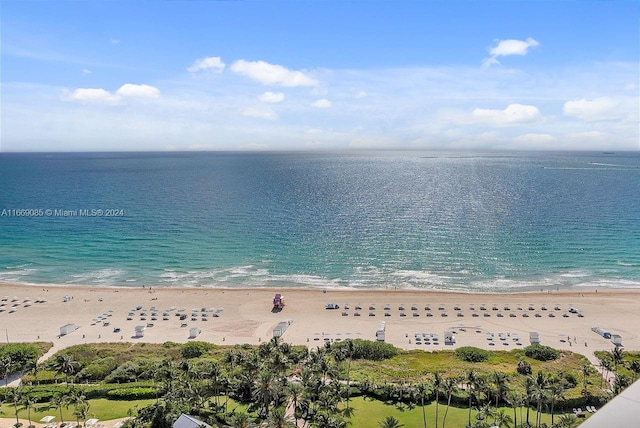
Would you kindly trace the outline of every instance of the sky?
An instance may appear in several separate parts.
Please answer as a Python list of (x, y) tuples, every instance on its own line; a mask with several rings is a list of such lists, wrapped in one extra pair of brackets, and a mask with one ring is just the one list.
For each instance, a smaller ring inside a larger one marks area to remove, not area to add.
[(640, 150), (640, 2), (623, 0), (604, 1), (398, 0), (261, 0), (247, 1), (3, 0), (0, 4), (1, 115), (0, 152), (45, 151), (300, 150), (379, 149), (526, 150)]

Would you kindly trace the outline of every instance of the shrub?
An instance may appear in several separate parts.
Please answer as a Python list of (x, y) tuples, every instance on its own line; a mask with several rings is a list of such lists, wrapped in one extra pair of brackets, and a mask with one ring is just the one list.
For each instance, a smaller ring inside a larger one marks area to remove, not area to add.
[(40, 354), (40, 352), (37, 346), (33, 344), (17, 343), (8, 343), (0, 346), (0, 359), (7, 357), (12, 361), (10, 372), (22, 370), (32, 361), (38, 358)]
[(108, 391), (107, 396), (108, 399), (117, 400), (137, 400), (155, 398), (157, 393), (155, 388), (143, 387), (137, 388), (129, 388), (115, 389)]
[[(397, 348), (390, 344), (382, 342), (375, 342), (361, 339), (353, 340), (353, 348), (352, 359), (364, 359), (377, 361), (394, 357), (398, 352)], [(349, 346), (347, 342), (340, 342), (332, 345), (331, 347), (334, 352), (344, 350), (346, 353), (346, 348)]]
[(474, 362), (474, 363), (487, 361), (491, 357), (492, 353), (488, 351), (474, 347), (468, 346), (456, 349), (455, 353), (456, 357), (463, 361), (470, 362)]
[(517, 372), (522, 375), (528, 375), (532, 374), (532, 369), (530, 363), (523, 359), (521, 359), (518, 363), (517, 368)]
[(112, 371), (116, 369), (117, 365), (116, 361), (114, 357), (108, 357), (99, 359), (88, 365), (81, 370), (77, 375), (77, 379), (81, 381), (85, 380), (92, 381), (100, 381), (105, 379)]
[(192, 342), (189, 342), (182, 345), (181, 351), (183, 358), (187, 359), (196, 358), (201, 356), (207, 352), (215, 347), (215, 345), (205, 342), (196, 341)]
[(140, 373), (140, 365), (135, 361), (130, 361), (121, 365), (114, 370), (105, 378), (105, 382), (114, 383), (125, 383), (132, 382), (136, 381)]
[(559, 355), (559, 351), (547, 346), (541, 345), (531, 345), (524, 348), (524, 352), (527, 357), (541, 361), (551, 361), (557, 359)]

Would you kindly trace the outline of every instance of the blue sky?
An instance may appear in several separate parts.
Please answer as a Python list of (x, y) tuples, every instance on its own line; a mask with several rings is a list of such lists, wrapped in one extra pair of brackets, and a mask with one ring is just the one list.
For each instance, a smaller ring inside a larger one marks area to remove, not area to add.
[(2, 29), (2, 125), (0, 151), (184, 150), (401, 149), (640, 150), (639, 117), (640, 3), (633, 1), (349, 1), (24, 1), (4, 0), (0, 6)]

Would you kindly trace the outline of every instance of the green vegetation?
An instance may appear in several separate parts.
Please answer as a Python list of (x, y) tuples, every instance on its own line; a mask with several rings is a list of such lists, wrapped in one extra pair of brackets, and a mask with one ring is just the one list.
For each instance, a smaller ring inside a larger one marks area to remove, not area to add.
[(17, 372), (27, 370), (32, 370), (37, 374), (37, 360), (52, 347), (51, 342), (38, 342), (36, 343), (20, 343), (0, 344), (0, 379), (6, 379), (10, 375)]
[[(133, 401), (131, 400), (120, 400), (94, 399), (88, 400), (89, 406), (89, 417), (95, 417), (104, 420), (123, 418), (128, 416), (132, 409), (142, 408), (151, 404), (156, 400), (150, 399)], [(32, 421), (38, 421), (45, 416), (50, 415), (56, 416), (56, 421), (75, 421), (74, 409), (72, 405), (68, 407), (62, 405), (62, 419), (58, 407), (49, 407), (49, 403), (42, 403), (34, 406), (31, 412), (31, 417)], [(15, 418), (15, 409), (13, 404), (5, 403), (0, 407), (3, 413), (2, 417), (11, 418)], [(26, 418), (27, 416), (25, 409), (18, 411), (20, 418)]]
[(492, 355), (491, 351), (487, 351), (479, 348), (467, 346), (468, 347), (461, 347), (455, 350), (455, 355), (463, 361), (470, 362), (474, 362), (474, 363), (487, 361)]
[[(290, 345), (275, 339), (257, 346), (218, 346), (202, 342), (151, 344), (103, 344), (75, 346), (59, 352), (24, 375), (22, 387), (0, 389), (4, 412), (33, 420), (45, 408), (60, 419), (83, 421), (90, 417), (105, 419), (125, 416), (129, 409), (135, 419), (130, 426), (168, 428), (182, 412), (191, 414), (211, 424), (286, 426), (304, 421), (311, 427), (380, 426), (398, 426), (479, 427), (492, 425), (518, 427), (526, 423), (533, 427), (550, 426), (572, 418), (565, 410), (590, 404), (598, 406), (610, 398), (608, 387), (586, 359), (580, 355), (544, 347), (531, 347), (509, 351), (486, 351), (470, 346), (453, 351), (402, 351), (388, 344), (359, 340), (330, 343), (315, 349)], [(618, 349), (600, 355), (603, 366), (618, 373), (615, 390), (621, 390), (640, 370), (640, 356), (627, 354)], [(290, 403), (296, 411), (289, 416), (284, 410)], [(114, 403), (128, 403), (128, 408), (124, 410)], [(111, 402), (118, 411), (106, 411)]]
[(532, 358), (539, 361), (552, 361), (558, 358), (561, 353), (553, 348), (547, 346), (541, 345), (531, 345), (524, 348), (524, 352), (527, 357)]

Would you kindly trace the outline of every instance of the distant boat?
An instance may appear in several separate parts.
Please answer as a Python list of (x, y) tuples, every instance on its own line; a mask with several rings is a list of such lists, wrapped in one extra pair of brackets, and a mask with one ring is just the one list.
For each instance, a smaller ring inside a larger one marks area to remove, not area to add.
[(616, 153), (614, 152), (605, 152), (607, 151), (603, 152), (603, 155), (612, 155)]

